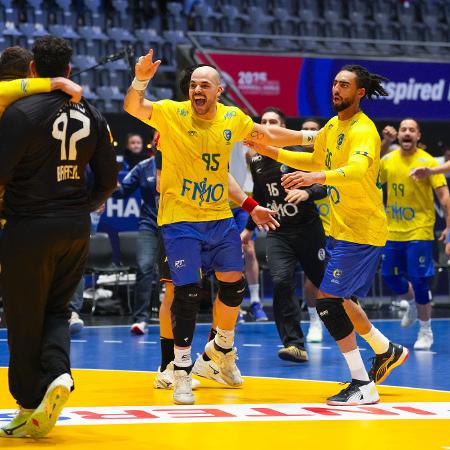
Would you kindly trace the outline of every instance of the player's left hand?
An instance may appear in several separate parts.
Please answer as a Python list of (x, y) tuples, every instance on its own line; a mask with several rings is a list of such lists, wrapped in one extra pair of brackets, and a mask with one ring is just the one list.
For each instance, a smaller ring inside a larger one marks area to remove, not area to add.
[(285, 197), (285, 201), (292, 203), (296, 205), (309, 199), (309, 194), (306, 190), (300, 189), (292, 189), (287, 191), (287, 196)]
[(250, 214), (253, 220), (256, 224), (260, 230), (268, 231), (271, 230), (276, 230), (276, 228), (280, 226), (279, 222), (273, 217), (277, 214), (277, 212), (267, 208), (257, 205)]
[(321, 172), (309, 172), (297, 171), (295, 172), (289, 173), (282, 176), (281, 181), (282, 186), (286, 189), (294, 189), (302, 187), (307, 187), (317, 183), (323, 184), (325, 181), (325, 175)]
[(410, 172), (410, 176), (415, 180), (420, 180), (428, 177), (431, 175), (431, 171), (429, 167), (420, 167), (414, 169)]

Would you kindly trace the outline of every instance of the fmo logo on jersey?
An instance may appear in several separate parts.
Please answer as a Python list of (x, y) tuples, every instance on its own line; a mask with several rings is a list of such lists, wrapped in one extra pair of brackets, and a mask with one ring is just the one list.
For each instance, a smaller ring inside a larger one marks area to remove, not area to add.
[(198, 201), (200, 206), (205, 202), (207, 203), (212, 202), (217, 202), (221, 200), (223, 196), (224, 192), (224, 184), (214, 184), (216, 185), (209, 184), (206, 177), (201, 181), (199, 182), (184, 178), (181, 193), (182, 197), (186, 196), (194, 201)]

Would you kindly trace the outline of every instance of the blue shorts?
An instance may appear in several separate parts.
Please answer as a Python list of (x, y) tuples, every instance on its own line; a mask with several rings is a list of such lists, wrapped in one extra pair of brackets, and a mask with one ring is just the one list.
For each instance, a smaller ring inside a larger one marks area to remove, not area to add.
[[(242, 232), (246, 227), (248, 221), (249, 215), (245, 210), (239, 207), (232, 209), (232, 212), (237, 225), (239, 233), (243, 233)], [(252, 232), (251, 240), (255, 240), (256, 238), (256, 230), (254, 230), (253, 234)]]
[(413, 278), (419, 278), (430, 277), (435, 274), (435, 269), (433, 259), (433, 241), (427, 240), (416, 240), (412, 241), (388, 241), (382, 253), (382, 276), (404, 275)]
[(383, 247), (360, 244), (339, 240), (329, 237), (327, 244), (327, 250), (330, 256), (323, 280), (320, 286), (320, 290), (325, 293), (338, 297), (350, 299), (352, 296), (361, 297), (365, 297), (369, 291), (379, 264), (380, 257)]
[(179, 286), (200, 282), (202, 268), (205, 273), (212, 271), (217, 272), (243, 272), (244, 265), (240, 235), (234, 219), (230, 218), (216, 221), (194, 222), (181, 222), (162, 226), (162, 234), (173, 284)]

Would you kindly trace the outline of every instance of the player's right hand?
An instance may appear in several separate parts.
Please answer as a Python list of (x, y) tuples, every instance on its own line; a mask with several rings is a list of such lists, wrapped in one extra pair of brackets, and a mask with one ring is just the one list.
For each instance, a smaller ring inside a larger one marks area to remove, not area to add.
[(150, 49), (148, 53), (144, 56), (141, 56), (135, 66), (135, 73), (136, 79), (140, 81), (144, 81), (151, 80), (155, 75), (157, 70), (161, 63), (161, 60), (157, 60), (153, 63), (153, 49)]
[(420, 180), (428, 177), (433, 174), (431, 172), (431, 171), (429, 167), (421, 167), (413, 169), (410, 173), (410, 175), (415, 181)]
[(389, 125), (382, 130), (383, 139), (388, 141), (390, 143), (394, 142), (397, 138), (397, 130), (393, 127)]

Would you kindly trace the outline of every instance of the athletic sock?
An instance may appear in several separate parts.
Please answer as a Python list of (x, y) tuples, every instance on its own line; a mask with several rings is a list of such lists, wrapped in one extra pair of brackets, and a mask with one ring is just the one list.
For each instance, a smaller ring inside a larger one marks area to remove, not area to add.
[(187, 348), (180, 349), (174, 348), (174, 356), (175, 354), (174, 363), (174, 370), (186, 370), (189, 374), (191, 370), (193, 365), (192, 366), (191, 351), (191, 347), (187, 347)]
[(227, 353), (232, 350), (234, 342), (234, 337), (235, 333), (234, 330), (223, 330), (217, 327), (217, 333), (214, 339), (215, 349), (224, 352), (222, 353)]
[(431, 330), (431, 319), (424, 321), (423, 321), (419, 319), (420, 329), (427, 330)]
[(310, 320), (311, 323), (316, 322), (321, 322), (319, 316), (315, 307), (308, 307), (308, 311)]
[(249, 284), (248, 286), (250, 294), (250, 300), (251, 304), (256, 303), (261, 303), (261, 302), (259, 294), (259, 283), (255, 283), (257, 284)]
[(364, 365), (359, 349), (354, 350), (343, 354), (351, 373), (352, 379), (365, 382), (366, 381), (370, 381), (369, 377)]
[(166, 368), (169, 363), (173, 361), (175, 357), (174, 350), (174, 341), (173, 339), (165, 338), (161, 336), (160, 338), (161, 356), (161, 360), (160, 371), (163, 372)]
[[(208, 338), (208, 342), (209, 342), (214, 339), (217, 333), (217, 331), (213, 328), (211, 328)], [(204, 361), (209, 361), (211, 360), (206, 353), (207, 352), (203, 352), (202, 357)]]
[(377, 355), (386, 353), (389, 348), (389, 340), (376, 328), (373, 325), (368, 333), (360, 336), (365, 339)]

